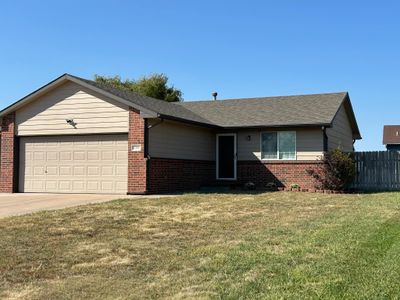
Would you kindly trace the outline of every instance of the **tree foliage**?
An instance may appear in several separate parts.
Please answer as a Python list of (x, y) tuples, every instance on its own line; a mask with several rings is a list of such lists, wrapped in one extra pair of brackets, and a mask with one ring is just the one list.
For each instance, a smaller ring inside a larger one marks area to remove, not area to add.
[(308, 172), (319, 182), (317, 188), (333, 190), (343, 190), (350, 185), (354, 178), (355, 174), (355, 167), (354, 162), (350, 153), (346, 153), (339, 149), (334, 149), (334, 150), (327, 152), (322, 159), (323, 163), (320, 168), (308, 170)]
[(123, 89), (135, 92), (141, 95), (150, 97), (171, 102), (183, 101), (183, 93), (178, 89), (173, 86), (168, 85), (168, 77), (164, 74), (150, 74), (152, 75), (142, 77), (136, 80), (134, 79), (127, 79), (123, 80), (118, 75), (109, 77), (107, 76), (95, 75), (95, 81), (99, 83), (107, 84), (119, 89)]

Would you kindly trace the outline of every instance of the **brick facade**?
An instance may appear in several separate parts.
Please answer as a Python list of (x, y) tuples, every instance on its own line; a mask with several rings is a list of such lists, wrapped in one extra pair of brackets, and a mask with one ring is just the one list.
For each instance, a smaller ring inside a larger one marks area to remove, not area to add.
[(238, 161), (237, 167), (238, 181), (243, 184), (249, 181), (255, 183), (258, 188), (265, 188), (269, 182), (274, 182), (279, 187), (289, 188), (293, 184), (298, 184), (303, 189), (315, 189), (317, 183), (313, 177), (306, 170), (314, 169), (322, 165), (320, 161), (277, 161), (272, 162), (250, 161)]
[(194, 190), (198, 189), (202, 186), (213, 184), (215, 181), (215, 161), (190, 160), (180, 159), (151, 158), (149, 162), (149, 193), (164, 193), (182, 191)]
[[(129, 114), (128, 152), (128, 194), (143, 194), (147, 193), (147, 164), (145, 138), (146, 126), (146, 121), (140, 116), (140, 112), (130, 107)], [(132, 144), (140, 145), (140, 151), (135, 152), (131, 151)]]
[(2, 134), (0, 136), (1, 140), (0, 161), (0, 192), (6, 193), (10, 193), (14, 192), (16, 187), (14, 181), (16, 164), (15, 163), (15, 152), (16, 147), (15, 128), (15, 112), (3, 117), (1, 127)]
[[(149, 162), (149, 187), (148, 192), (153, 194), (194, 190), (198, 189), (203, 186), (212, 185), (216, 185), (215, 174), (215, 161), (203, 161), (179, 159), (151, 158)], [(243, 184), (249, 181), (254, 182), (259, 189), (266, 188), (268, 183), (273, 182), (279, 187), (290, 188), (292, 184), (297, 184), (303, 189), (315, 189), (317, 182), (306, 170), (317, 168), (321, 166), (321, 162), (317, 161), (294, 161), (276, 162), (244, 161), (237, 161), (237, 181), (226, 181), (225, 184), (232, 185)], [(222, 181), (217, 181), (221, 184)]]

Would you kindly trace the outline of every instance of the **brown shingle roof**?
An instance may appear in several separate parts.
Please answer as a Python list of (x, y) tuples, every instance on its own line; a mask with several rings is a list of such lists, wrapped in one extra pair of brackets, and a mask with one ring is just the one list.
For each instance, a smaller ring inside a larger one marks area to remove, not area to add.
[(400, 144), (400, 125), (386, 125), (384, 126), (383, 135), (383, 144), (387, 145), (388, 144)]
[(211, 122), (223, 127), (247, 127), (270, 126), (298, 126), (321, 125), (330, 125), (337, 111), (347, 95), (346, 91), (341, 93), (318, 94), (290, 96), (251, 98), (234, 99), (211, 101), (182, 102), (177, 104), (184, 107), (203, 118), (205, 118)]

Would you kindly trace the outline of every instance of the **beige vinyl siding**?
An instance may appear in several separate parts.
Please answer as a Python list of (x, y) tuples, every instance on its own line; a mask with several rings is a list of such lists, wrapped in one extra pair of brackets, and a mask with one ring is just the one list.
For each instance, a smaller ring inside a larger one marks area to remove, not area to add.
[[(323, 137), (321, 129), (287, 129), (287, 130), (296, 132), (296, 154), (297, 160), (319, 160), (323, 154)], [(238, 132), (238, 160), (261, 160), (261, 132), (269, 130), (242, 130)], [(280, 130), (272, 129), (269, 131), (278, 131)], [(250, 134), (250, 141), (247, 139)]]
[[(149, 153), (151, 157), (198, 160), (215, 160), (215, 133), (208, 129), (177, 122), (165, 121), (149, 129)], [(160, 122), (158, 121), (152, 120), (150, 124)]]
[[(108, 99), (93, 92), (89, 92), (79, 85), (71, 82), (62, 85), (31, 103), (16, 111), (16, 115), (17, 135), (21, 136), (34, 135), (51, 135), (74, 134), (123, 133), (128, 132), (129, 113), (128, 108), (110, 99)], [(73, 119), (77, 124), (75, 128), (67, 123), (65, 119)]]
[(298, 130), (296, 135), (297, 151), (297, 160), (317, 160), (322, 158), (323, 154), (323, 133), (322, 129), (312, 129)]
[(344, 151), (353, 151), (353, 138), (352, 129), (344, 106), (342, 105), (339, 110), (333, 121), (332, 128), (327, 128), (326, 132), (328, 137), (328, 150), (333, 150), (331, 149), (339, 148)]

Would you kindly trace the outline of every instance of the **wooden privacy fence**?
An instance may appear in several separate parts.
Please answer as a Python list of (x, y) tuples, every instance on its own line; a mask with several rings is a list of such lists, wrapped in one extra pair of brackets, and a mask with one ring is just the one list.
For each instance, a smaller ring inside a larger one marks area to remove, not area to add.
[(354, 156), (356, 171), (355, 179), (350, 187), (357, 190), (371, 191), (378, 190), (400, 190), (400, 153), (395, 151), (375, 151), (373, 152), (355, 152)]

